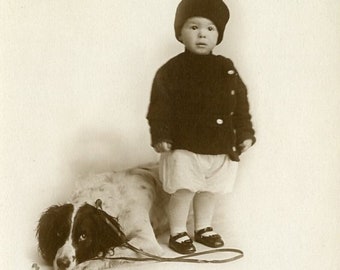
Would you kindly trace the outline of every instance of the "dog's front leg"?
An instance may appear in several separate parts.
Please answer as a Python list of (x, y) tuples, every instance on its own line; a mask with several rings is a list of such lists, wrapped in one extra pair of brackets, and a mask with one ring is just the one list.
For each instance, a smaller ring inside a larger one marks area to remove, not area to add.
[[(141, 250), (156, 256), (162, 256), (164, 253), (164, 251), (157, 241), (155, 237), (152, 235), (146, 234), (148, 235), (139, 235), (133, 238), (129, 241), (129, 244)], [(139, 256), (139, 254), (136, 255)]]
[(130, 218), (128, 221), (128, 224), (134, 224), (138, 225), (134, 227), (130, 227), (128, 232), (129, 244), (139, 249), (157, 256), (161, 256), (164, 252), (162, 248), (159, 244), (157, 240), (150, 222), (150, 219), (147, 212), (141, 210)]
[(77, 265), (74, 269), (75, 270), (100, 270), (113, 268), (121, 265), (127, 263), (127, 261), (123, 260), (116, 260), (106, 259), (102, 258), (104, 259), (99, 259), (86, 261)]

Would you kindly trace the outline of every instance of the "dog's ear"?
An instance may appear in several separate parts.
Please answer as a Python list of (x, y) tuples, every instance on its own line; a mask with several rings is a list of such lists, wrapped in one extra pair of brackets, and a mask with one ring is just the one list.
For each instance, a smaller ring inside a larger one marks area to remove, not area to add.
[(38, 242), (39, 250), (43, 258), (50, 264), (52, 264), (55, 257), (57, 251), (63, 244), (66, 240), (70, 232), (71, 224), (71, 218), (73, 210), (73, 204), (66, 204), (64, 205), (58, 205), (52, 206), (45, 211), (41, 216), (39, 220), (38, 225), (36, 229), (36, 235)]
[(105, 255), (110, 249), (121, 245), (127, 241), (125, 234), (122, 231), (117, 219), (111, 216), (104, 211), (99, 208), (101, 207), (95, 207), (89, 204), (86, 204), (79, 208), (76, 216), (72, 234), (73, 240), (76, 246), (77, 261), (80, 262), (90, 259), (101, 254)]
[(111, 239), (112, 247), (115, 247), (120, 246), (124, 243), (128, 241), (118, 221), (118, 218), (111, 216), (104, 211), (103, 212), (102, 205), (102, 201), (101, 199), (97, 199), (95, 203), (96, 213), (102, 225), (102, 230), (104, 231), (103, 235), (108, 235)]
[(98, 217), (101, 221), (102, 226), (101, 227), (102, 232), (101, 235), (108, 240), (111, 246), (109, 247), (115, 247), (120, 246), (125, 243), (127, 242), (127, 240), (126, 236), (122, 230), (122, 229), (117, 218), (111, 216), (102, 210), (98, 209), (97, 208), (98, 213)]

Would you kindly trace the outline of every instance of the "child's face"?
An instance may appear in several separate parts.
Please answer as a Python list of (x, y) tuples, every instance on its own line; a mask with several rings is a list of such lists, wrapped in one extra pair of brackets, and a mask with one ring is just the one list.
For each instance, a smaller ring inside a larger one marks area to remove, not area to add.
[(206, 55), (210, 53), (217, 44), (218, 37), (218, 33), (217, 28), (212, 21), (206, 18), (202, 17), (192, 17), (187, 19), (182, 28), (179, 38), (188, 50), (195, 54)]

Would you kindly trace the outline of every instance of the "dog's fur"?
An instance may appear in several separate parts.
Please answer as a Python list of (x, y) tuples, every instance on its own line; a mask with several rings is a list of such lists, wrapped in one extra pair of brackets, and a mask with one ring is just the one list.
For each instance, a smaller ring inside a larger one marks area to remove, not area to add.
[[(80, 181), (81, 188), (77, 189), (73, 195), (70, 202), (63, 205), (58, 205), (48, 208), (41, 216), (37, 229), (37, 235), (40, 252), (43, 258), (57, 270), (84, 269), (102, 269), (108, 266), (109, 260), (88, 260), (94, 257), (108, 254), (112, 255), (112, 247), (116, 247), (114, 251), (114, 256), (136, 256), (131, 250), (124, 248), (117, 248), (121, 243), (110, 227), (107, 221), (114, 222), (118, 221), (130, 244), (155, 255), (162, 255), (162, 249), (156, 239), (156, 234), (165, 231), (167, 227), (166, 212), (168, 197), (162, 189), (158, 181), (158, 172), (157, 163), (152, 165), (116, 172), (94, 175)], [(102, 201), (102, 211), (94, 206), (97, 199)]]

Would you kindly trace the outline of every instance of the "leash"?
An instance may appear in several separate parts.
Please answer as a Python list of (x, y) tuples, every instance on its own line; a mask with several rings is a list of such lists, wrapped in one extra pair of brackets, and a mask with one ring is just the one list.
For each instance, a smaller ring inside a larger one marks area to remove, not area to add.
[[(89, 260), (101, 260), (105, 259), (110, 260), (139, 261), (143, 262), (147, 261), (166, 262), (173, 262), (196, 263), (226, 263), (234, 261), (243, 258), (244, 254), (242, 250), (233, 248), (224, 248), (214, 249), (206, 251), (198, 252), (192, 254), (175, 257), (163, 257), (159, 256), (146, 252), (141, 249), (134, 246), (127, 242), (127, 239), (125, 235), (121, 230), (118, 219), (114, 218), (111, 220), (105, 217), (105, 221), (111, 228), (115, 233), (120, 240), (118, 245), (114, 247), (124, 247), (129, 249), (135, 252), (137, 254), (145, 256), (143, 257), (112, 257), (98, 256)], [(232, 257), (223, 259), (211, 259), (213, 260), (204, 259), (192, 258), (215, 253), (232, 253), (236, 254)], [(99, 198), (95, 203), (95, 207), (103, 213), (108, 214), (102, 210), (102, 203)]]
[[(128, 248), (139, 254), (146, 256), (145, 258), (136, 258), (142, 261), (147, 261), (170, 262), (174, 262), (197, 263), (225, 263), (234, 261), (239, 259), (243, 257), (244, 255), (243, 251), (242, 251), (238, 249), (230, 248), (224, 248), (209, 250), (207, 251), (197, 252), (193, 254), (186, 255), (175, 257), (162, 257), (151, 254), (144, 251), (140, 249), (135, 247), (128, 243), (124, 243), (124, 245), (123, 246)], [(205, 255), (209, 254), (213, 254), (214, 253), (233, 253), (237, 254), (230, 258), (222, 259), (215, 259), (211, 260), (203, 259), (195, 259), (192, 257), (196, 257)], [(129, 258), (125, 258), (128, 259), (129, 261)]]
[[(144, 251), (126, 242), (120, 246), (125, 247), (135, 252), (136, 253), (144, 256), (143, 258), (139, 257), (104, 257), (95, 257), (89, 260), (104, 260), (102, 259), (111, 260), (137, 261), (142, 262), (150, 261), (163, 262), (173, 262), (196, 263), (211, 263), (215, 264), (220, 263), (226, 263), (241, 259), (244, 255), (243, 251), (233, 248), (223, 248), (205, 251), (199, 252), (192, 254), (175, 257), (163, 257), (154, 255)], [(223, 259), (214, 259), (210, 260), (206, 259), (198, 259), (192, 258), (209, 254), (213, 254), (214, 253), (235, 253), (234, 257)]]

